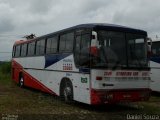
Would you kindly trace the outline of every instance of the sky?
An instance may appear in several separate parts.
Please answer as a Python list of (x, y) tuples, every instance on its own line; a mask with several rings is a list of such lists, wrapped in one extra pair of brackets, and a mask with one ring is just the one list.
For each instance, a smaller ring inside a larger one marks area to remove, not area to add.
[(108, 23), (121, 25), (130, 27), (144, 30), (148, 32), (148, 36), (153, 38), (154, 40), (156, 35), (160, 38), (160, 0), (0, 0), (0, 61), (5, 60), (11, 60), (11, 55), (12, 47), (15, 41), (22, 39), (23, 36), (28, 35), (32, 33), (36, 34), (36, 36), (40, 36), (46, 34), (59, 30), (73, 26), (78, 24), (89, 23)]

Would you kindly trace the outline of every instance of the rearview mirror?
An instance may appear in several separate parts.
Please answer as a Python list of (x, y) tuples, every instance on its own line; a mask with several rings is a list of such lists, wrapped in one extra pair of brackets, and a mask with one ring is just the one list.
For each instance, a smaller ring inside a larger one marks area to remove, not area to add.
[(97, 38), (97, 32), (93, 31), (92, 30), (92, 35), (91, 44), (90, 51), (92, 55), (97, 56), (98, 56), (99, 42)]

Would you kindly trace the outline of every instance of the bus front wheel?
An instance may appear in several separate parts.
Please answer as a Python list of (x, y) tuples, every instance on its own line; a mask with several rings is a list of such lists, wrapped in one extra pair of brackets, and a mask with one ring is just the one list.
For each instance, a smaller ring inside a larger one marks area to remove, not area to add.
[(63, 100), (67, 103), (71, 102), (73, 99), (73, 90), (72, 83), (69, 81), (65, 81), (62, 86), (61, 92), (61, 96)]

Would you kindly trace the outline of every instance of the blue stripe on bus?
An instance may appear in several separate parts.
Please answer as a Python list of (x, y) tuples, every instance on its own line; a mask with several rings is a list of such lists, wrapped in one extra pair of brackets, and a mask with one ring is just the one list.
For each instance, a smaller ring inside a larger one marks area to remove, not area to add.
[(79, 68), (79, 72), (84, 73), (88, 74), (87, 73), (89, 74), (90, 73), (90, 69), (88, 68)]
[(150, 60), (157, 63), (160, 63), (160, 57), (151, 57)]
[(71, 54), (49, 54), (51, 55), (46, 55), (45, 58), (45, 68), (46, 68), (52, 65), (61, 60), (70, 55)]

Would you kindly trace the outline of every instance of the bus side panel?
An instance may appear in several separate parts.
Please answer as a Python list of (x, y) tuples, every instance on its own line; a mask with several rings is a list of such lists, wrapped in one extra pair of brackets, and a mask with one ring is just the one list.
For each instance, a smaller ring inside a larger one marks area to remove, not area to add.
[[(43, 79), (39, 78), (41, 79), (36, 79), (38, 78), (34, 75), (33, 74), (35, 73), (39, 73), (35, 70), (25, 70), (24, 75), (25, 73), (25, 79), (24, 77), (25, 81), (25, 85), (32, 88), (40, 90), (44, 92), (50, 93), (56, 95), (58, 95), (50, 89), (48, 88), (50, 87), (46, 86), (45, 85), (41, 80)], [(30, 74), (31, 72), (32, 74)], [(39, 75), (41, 75), (40, 73)]]
[(80, 72), (78, 68), (76, 68), (74, 61), (73, 55), (70, 55), (57, 62), (57, 70), (60, 71), (64, 71), (62, 72), (57, 74), (57, 79), (58, 81), (65, 77), (70, 79), (73, 85), (73, 88), (74, 100), (85, 103), (90, 104), (90, 74), (86, 74), (85, 72)]
[[(53, 91), (59, 96), (60, 94), (60, 84), (62, 79), (65, 78), (69, 78), (67, 79), (71, 80), (73, 87), (73, 99), (77, 101), (90, 104), (90, 95), (89, 80), (90, 82), (89, 74), (74, 73), (70, 72), (65, 72), (53, 71), (37, 70), (26, 70), (26, 71), (30, 76), (34, 76), (37, 80), (37, 81), (41, 83), (46, 87)], [(33, 79), (29, 81), (32, 82), (27, 84), (29, 85), (33, 84)], [(37, 86), (29, 86), (34, 88)]]
[(74, 100), (85, 103), (90, 104), (91, 104), (90, 99), (90, 76), (89, 74), (75, 73), (74, 72), (73, 77), (70, 78), (73, 79), (74, 96)]
[(17, 83), (19, 83), (19, 74), (22, 70), (22, 66), (21, 66), (16, 62), (13, 60), (12, 61), (12, 80), (13, 80)]
[[(37, 70), (26, 68), (28, 69), (24, 69), (23, 65), (22, 67), (23, 64), (22, 63), (26, 60), (24, 59), (16, 59), (11, 63), (13, 63), (12, 66), (14, 70), (14, 79), (12, 79), (16, 81), (17, 84), (19, 81), (19, 74), (22, 73), (23, 75), (24, 80), (24, 84), (25, 86), (40, 90), (44, 92), (50, 93), (52, 94), (56, 94), (48, 88), (41, 82), (41, 78), (39, 79), (36, 78), (37, 74), (38, 76), (40, 75), (44, 75), (42, 74), (37, 72)], [(33, 64), (35, 63), (33, 62), (32, 62)], [(14, 67), (15, 66), (17, 67)]]
[(151, 71), (151, 87), (152, 91), (160, 92), (160, 74), (159, 76), (160, 70), (160, 63), (155, 63), (157, 62), (150, 61)]
[[(30, 57), (26, 58), (18, 58), (15, 60), (20, 66), (24, 68), (23, 73), (25, 77), (25, 85), (43, 91), (47, 91), (47, 89), (48, 89), (53, 92), (57, 95), (59, 95), (60, 87), (60, 83), (62, 79), (67, 77), (68, 78), (72, 81), (73, 87), (74, 100), (81, 102), (90, 104), (90, 81), (89, 74), (81, 73), (79, 71), (75, 66), (74, 64), (73, 55), (70, 55), (64, 58), (63, 58), (55, 63), (52, 64), (46, 68), (43, 67), (45, 67), (45, 63), (46, 61), (44, 56), (38, 57), (33, 57), (35, 58)], [(65, 66), (67, 65), (71, 65), (72, 63), (72, 69), (70, 69), (70, 67)], [(19, 74), (18, 72), (15, 74)]]
[[(25, 70), (28, 75), (28, 79), (29, 79), (27, 84), (29, 84), (27, 85), (33, 88), (36, 88), (42, 91), (46, 90), (49, 91), (50, 94), (50, 91), (54, 92), (54, 94), (59, 95), (56, 88), (58, 85), (56, 81), (55, 80), (56, 73), (55, 76), (53, 72), (52, 74), (52, 71), (39, 70), (27, 69), (29, 70)], [(54, 87), (50, 85), (53, 84), (54, 84)]]

